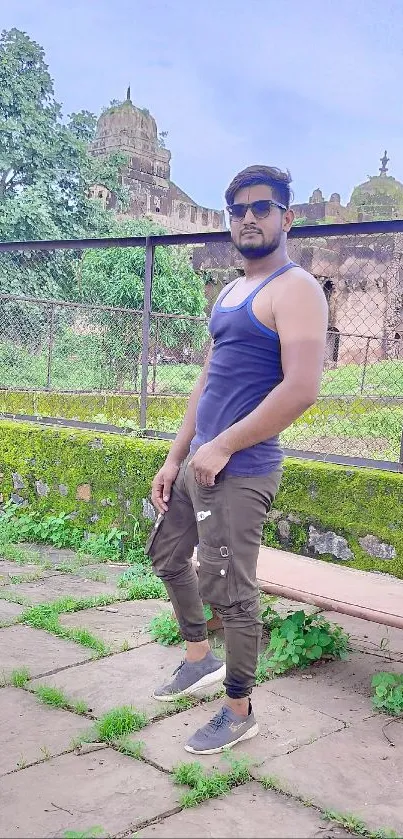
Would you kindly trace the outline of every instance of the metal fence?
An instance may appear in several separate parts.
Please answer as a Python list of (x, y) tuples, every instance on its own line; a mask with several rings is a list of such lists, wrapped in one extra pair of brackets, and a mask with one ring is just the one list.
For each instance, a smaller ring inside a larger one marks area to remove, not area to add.
[[(140, 429), (170, 434), (176, 430), (188, 396), (202, 367), (208, 344), (207, 319), (215, 298), (227, 281), (241, 272), (241, 263), (227, 233), (214, 233), (71, 241), (0, 243), (0, 409), (4, 415), (19, 400), (6, 392), (65, 393), (65, 417), (75, 417), (68, 400), (80, 393), (83, 405), (89, 394), (120, 394), (119, 408), (104, 399), (104, 411), (89, 412), (86, 419), (121, 425), (134, 419)], [(316, 277), (328, 299), (330, 315), (324, 374), (319, 402), (281, 436), (286, 451), (308, 457), (344, 462), (376, 464), (400, 470), (403, 458), (403, 221), (293, 228), (289, 238), (289, 256)], [(175, 264), (192, 264), (206, 282), (206, 311), (194, 316), (191, 295), (182, 294), (175, 277), (164, 275), (164, 262), (153, 265), (159, 248), (175, 248)], [(108, 306), (84, 300), (88, 290), (82, 286), (90, 264), (97, 282), (120, 283), (124, 305), (125, 282), (137, 286), (138, 307)], [(143, 266), (130, 273), (130, 254), (139, 253), (143, 253)], [(160, 310), (166, 297), (163, 283), (170, 287), (169, 311)], [(129, 413), (124, 396), (139, 396)], [(55, 299), (63, 287), (74, 300)], [(106, 250), (114, 259), (100, 261)], [(123, 282), (121, 273), (129, 265), (128, 275)], [(153, 295), (153, 282), (160, 295)]]

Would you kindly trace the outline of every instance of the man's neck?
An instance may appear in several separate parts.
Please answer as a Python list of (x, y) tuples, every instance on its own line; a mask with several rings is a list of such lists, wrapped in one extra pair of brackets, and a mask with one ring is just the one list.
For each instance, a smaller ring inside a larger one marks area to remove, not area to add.
[(262, 277), (267, 277), (286, 264), (290, 261), (285, 246), (284, 248), (280, 248), (268, 255), (259, 259), (244, 259), (244, 270), (246, 280), (251, 280)]

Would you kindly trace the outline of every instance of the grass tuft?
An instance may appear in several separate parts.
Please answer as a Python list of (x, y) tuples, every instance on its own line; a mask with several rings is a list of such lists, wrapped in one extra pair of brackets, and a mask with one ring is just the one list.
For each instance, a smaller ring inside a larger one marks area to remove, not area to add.
[(138, 711), (131, 706), (124, 706), (112, 709), (97, 720), (95, 727), (97, 734), (99, 740), (110, 743), (141, 729), (147, 725), (149, 721), (146, 714)]
[(10, 675), (9, 682), (11, 685), (17, 688), (24, 688), (31, 677), (29, 672), (27, 668), (23, 667), (24, 668), (13, 670)]
[(82, 700), (70, 700), (63, 691), (53, 686), (47, 685), (40, 685), (35, 688), (34, 692), (40, 701), (53, 707), (72, 711), (78, 714), (86, 714), (88, 711), (88, 705)]
[(176, 784), (189, 786), (190, 790), (182, 795), (179, 804), (184, 808), (193, 807), (211, 798), (215, 798), (228, 793), (232, 788), (246, 783), (251, 780), (250, 767), (250, 760), (246, 756), (237, 759), (227, 755), (230, 766), (229, 772), (214, 771), (208, 774), (199, 762), (185, 763), (178, 765), (173, 771), (173, 779)]

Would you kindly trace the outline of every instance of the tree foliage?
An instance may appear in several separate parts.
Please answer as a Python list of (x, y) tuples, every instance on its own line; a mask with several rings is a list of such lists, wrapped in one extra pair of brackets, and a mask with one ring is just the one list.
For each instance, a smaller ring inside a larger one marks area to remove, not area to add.
[(104, 161), (90, 157), (87, 143), (93, 137), (97, 118), (87, 110), (71, 114), (67, 123), (63, 123), (61, 108), (55, 99), (52, 79), (48, 70), (43, 49), (24, 32), (13, 29), (2, 33), (0, 40), (0, 239), (7, 240), (54, 238), (72, 238), (96, 234), (108, 224), (99, 203), (89, 198), (88, 190), (92, 183), (101, 182), (114, 191), (123, 203), (126, 197), (120, 183), (119, 174), (127, 159), (121, 155), (114, 155)]
[[(81, 261), (79, 299), (90, 303), (142, 310), (144, 297), (145, 249), (138, 247), (114, 247), (86, 251)], [(155, 248), (154, 277), (152, 291), (152, 310), (156, 313), (187, 315), (199, 317), (203, 315), (206, 303), (203, 280), (193, 271), (188, 248), (166, 247), (159, 246)], [(99, 318), (104, 328), (104, 345), (118, 380), (123, 380), (128, 359), (138, 358), (141, 345), (141, 318), (100, 311)], [(158, 351), (163, 353), (167, 348), (201, 347), (206, 341), (207, 331), (203, 322), (182, 318), (158, 318)], [(143, 236), (165, 233), (163, 229), (146, 219), (114, 223), (109, 232), (111, 236)], [(150, 331), (152, 341), (157, 338), (157, 319), (152, 317)]]

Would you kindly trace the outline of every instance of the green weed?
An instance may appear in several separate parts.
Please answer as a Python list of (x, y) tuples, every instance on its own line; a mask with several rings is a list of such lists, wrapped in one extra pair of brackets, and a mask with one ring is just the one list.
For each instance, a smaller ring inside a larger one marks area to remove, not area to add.
[(149, 720), (146, 714), (138, 711), (131, 706), (122, 706), (111, 710), (105, 714), (96, 722), (95, 726), (96, 732), (100, 741), (109, 742), (115, 741), (133, 732), (141, 729), (147, 725)]
[[(171, 645), (177, 645), (183, 641), (181, 631), (177, 620), (174, 614), (170, 611), (164, 610), (154, 617), (149, 624), (148, 629), (154, 640), (166, 646)], [(212, 619), (212, 611), (210, 605), (203, 606), (206, 621)], [(219, 645), (215, 647), (214, 652), (222, 658), (222, 647)]]
[(24, 564), (31, 564), (40, 565), (44, 570), (52, 567), (50, 563), (45, 562), (41, 557), (39, 553), (25, 548), (17, 544), (5, 542), (0, 544), (0, 554), (1, 558), (23, 565)]
[(53, 707), (72, 711), (78, 714), (86, 714), (88, 711), (88, 705), (82, 700), (71, 700), (65, 695), (63, 691), (55, 687), (47, 685), (40, 685), (35, 688), (34, 692), (40, 701)]
[(175, 784), (190, 786), (190, 791), (183, 794), (180, 799), (180, 806), (187, 808), (195, 806), (202, 802), (228, 793), (232, 788), (246, 783), (251, 779), (249, 758), (245, 757), (235, 759), (228, 755), (227, 759), (231, 765), (228, 772), (214, 771), (208, 774), (199, 762), (182, 763), (174, 769), (172, 774)]
[(20, 669), (16, 669), (12, 671), (8, 680), (11, 685), (17, 688), (24, 688), (31, 677), (28, 669), (24, 667)]
[(280, 779), (276, 776), (263, 776), (259, 779), (264, 789), (268, 789), (285, 794), (289, 794), (285, 786)]
[(145, 745), (143, 741), (131, 741), (126, 735), (115, 741), (113, 741), (113, 747), (121, 753), (133, 758), (137, 760), (141, 760), (144, 755), (144, 747)]
[(394, 716), (399, 716), (403, 714), (403, 674), (383, 672), (379, 672), (372, 677), (371, 685), (375, 690), (372, 699), (373, 706), (378, 710), (383, 711)]
[(325, 820), (332, 821), (338, 824), (351, 833), (371, 839), (399, 839), (398, 834), (393, 830), (389, 828), (381, 828), (373, 832), (361, 818), (351, 814), (345, 814), (335, 811), (329, 810), (325, 810), (322, 815)]
[(149, 625), (148, 629), (153, 639), (166, 646), (179, 644), (183, 640), (182, 637), (179, 625), (174, 615), (169, 611), (164, 611), (154, 616)]
[(347, 658), (348, 636), (339, 625), (332, 624), (319, 615), (315, 614), (308, 615), (302, 610), (294, 612), (282, 617), (268, 606), (263, 613), (262, 617), (270, 632), (270, 640), (265, 652), (260, 660), (260, 678), (266, 663), (268, 673), (271, 669), (273, 674), (281, 674), (294, 667), (304, 667), (322, 658), (331, 659), (343, 659)]
[(65, 627), (60, 624), (59, 618), (60, 614), (76, 611), (100, 605), (106, 605), (117, 600), (113, 595), (102, 595), (98, 597), (77, 600), (68, 597), (60, 599), (52, 603), (31, 606), (24, 611), (20, 617), (20, 622), (38, 629), (44, 630), (60, 637), (74, 641), (95, 651), (100, 657), (110, 653), (110, 648), (102, 641), (85, 628), (79, 627)]
[(36, 571), (18, 575), (14, 575), (8, 574), (7, 583), (13, 585), (19, 585), (17, 584), (36, 582), (44, 578), (44, 574), (39, 570)]
[(160, 579), (155, 576), (152, 572), (144, 572), (142, 568), (140, 572), (138, 567), (134, 567), (131, 571), (131, 575), (129, 577), (129, 571), (125, 572), (119, 580), (117, 585), (124, 588), (125, 592), (125, 599), (130, 600), (153, 599), (161, 599), (168, 600), (168, 596), (164, 585)]

